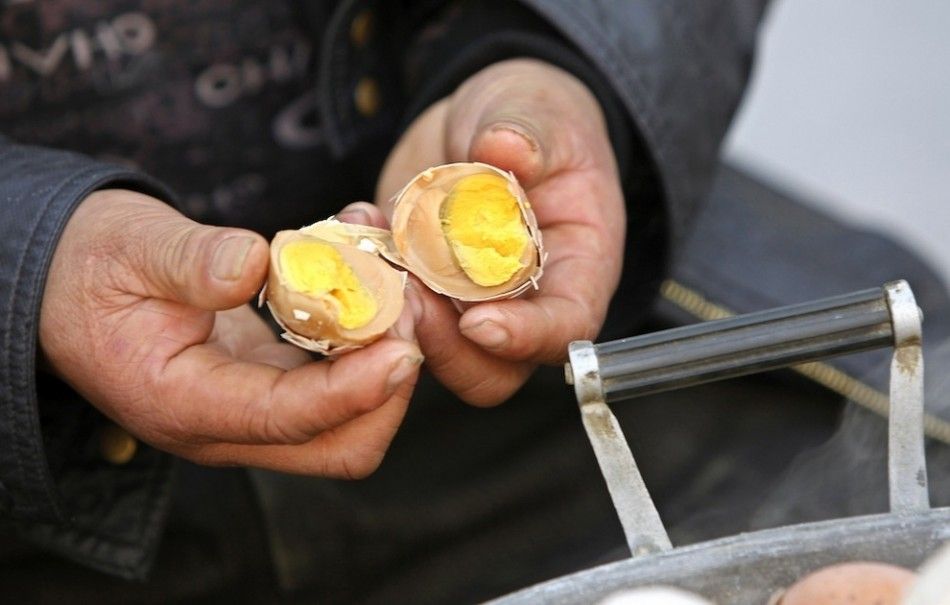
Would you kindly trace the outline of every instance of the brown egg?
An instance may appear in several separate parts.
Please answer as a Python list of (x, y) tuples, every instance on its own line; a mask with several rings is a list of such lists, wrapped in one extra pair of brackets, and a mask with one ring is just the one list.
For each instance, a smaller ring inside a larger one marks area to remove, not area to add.
[(899, 605), (905, 592), (913, 582), (916, 576), (914, 572), (898, 566), (876, 562), (847, 562), (822, 568), (801, 578), (785, 591), (774, 603), (780, 605)]
[(456, 163), (431, 168), (417, 175), (394, 199), (392, 237), (398, 256), (389, 259), (418, 276), (432, 290), (461, 301), (477, 302), (515, 297), (538, 284), (545, 256), (537, 221), (524, 192), (513, 175), (489, 165), (477, 163)]
[(261, 296), (284, 331), (282, 337), (299, 347), (325, 354), (336, 354), (362, 347), (380, 338), (397, 320), (404, 305), (405, 273), (394, 268), (378, 256), (380, 246), (385, 247), (388, 233), (383, 230), (329, 220), (295, 231), (281, 231), (272, 239), (268, 282)]

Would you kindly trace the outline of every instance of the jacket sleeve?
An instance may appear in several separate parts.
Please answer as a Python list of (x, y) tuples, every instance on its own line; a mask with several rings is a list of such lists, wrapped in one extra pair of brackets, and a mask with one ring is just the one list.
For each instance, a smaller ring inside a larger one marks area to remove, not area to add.
[(590, 61), (618, 98), (631, 125), (631, 149), (624, 184), (629, 222), (623, 276), (600, 338), (607, 339), (628, 335), (639, 324), (638, 309), (647, 309), (678, 250), (702, 199), (706, 196), (719, 161), (719, 148), (748, 81), (757, 31), (768, 0), (724, 0), (716, 2), (697, 2), (690, 0), (520, 0), (556, 28), (568, 43)]
[(118, 187), (134, 189), (167, 200), (171, 195), (158, 183), (127, 169), (98, 162), (77, 154), (19, 145), (0, 137), (0, 521), (14, 525), (28, 540), (94, 567), (130, 578), (143, 576), (156, 543), (169, 498), (170, 458), (150, 448), (139, 447), (130, 461), (118, 466), (101, 458), (97, 437), (107, 424), (98, 412), (64, 384), (42, 370), (38, 342), (39, 314), (47, 271), (60, 234), (76, 205), (95, 189)]
[[(387, 127), (404, 127), (410, 119), (484, 66), (503, 59), (528, 56), (556, 64), (583, 80), (601, 101), (621, 171), (628, 210), (628, 234), (624, 273), (603, 338), (628, 331), (639, 319), (630, 309), (647, 309), (696, 208), (706, 192), (718, 162), (719, 147), (747, 82), (757, 28), (766, 0), (733, 0), (707, 3), (682, 0), (552, 0), (419, 2), (415, 12), (405, 15), (380, 2), (350, 0), (339, 8), (325, 40), (322, 69), (323, 119), (332, 146), (339, 154), (353, 150), (362, 135)], [(369, 78), (379, 80), (383, 98), (377, 115), (362, 116), (350, 93)], [(352, 39), (355, 26), (370, 13), (388, 26), (369, 41)]]
[(688, 0), (592, 0), (580, 3), (569, 0), (520, 0), (547, 20), (593, 63), (619, 97), (660, 180), (663, 195), (669, 210), (670, 231), (675, 242), (684, 233), (697, 204), (709, 189), (713, 172), (717, 165), (719, 148), (748, 80), (758, 25), (767, 3), (763, 0), (734, 0), (714, 2), (696, 2)]

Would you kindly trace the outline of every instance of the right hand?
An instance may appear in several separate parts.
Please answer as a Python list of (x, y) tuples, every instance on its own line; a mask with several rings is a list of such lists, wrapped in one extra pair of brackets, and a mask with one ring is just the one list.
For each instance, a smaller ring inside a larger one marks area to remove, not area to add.
[(392, 196), (420, 171), (443, 163), (470, 161), (484, 162), (513, 173), (524, 188), (541, 228), (548, 257), (539, 288), (515, 299), (486, 302), (470, 306), (461, 314), (448, 299), (420, 285), (417, 291), (422, 305), (417, 311), (417, 334), (430, 371), (440, 382), (466, 402), (479, 406), (496, 405), (508, 399), (523, 385), (538, 364), (563, 364), (571, 341), (593, 339), (600, 330), (621, 275), (627, 219), (621, 183), (603, 112), (595, 95), (574, 75), (534, 59), (512, 59), (493, 64), (472, 75), (449, 97), (433, 104), (411, 123), (387, 159), (377, 186), (379, 209), (363, 208), (368, 223), (383, 227), (393, 215)]
[(255, 233), (239, 229), (203, 226), (186, 218), (159, 200), (126, 190), (103, 190), (89, 195), (71, 216), (55, 251), (44, 292), (39, 329), (40, 345), (50, 369), (110, 418), (149, 444), (201, 464), (254, 466), (287, 472), (354, 479), (375, 471), (404, 416), (423, 357), (415, 343), (411, 313), (406, 311), (385, 339), (335, 360), (314, 361), (302, 349), (279, 343), (271, 331), (246, 303), (260, 290), (266, 278), (269, 255), (267, 242)]

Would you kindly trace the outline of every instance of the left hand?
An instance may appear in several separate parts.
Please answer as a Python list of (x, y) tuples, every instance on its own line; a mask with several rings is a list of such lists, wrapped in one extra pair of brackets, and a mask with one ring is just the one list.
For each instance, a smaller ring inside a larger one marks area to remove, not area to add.
[(141, 440), (198, 464), (251, 466), (285, 472), (339, 478), (363, 478), (378, 467), (405, 415), (422, 359), (413, 335), (414, 318), (405, 310), (387, 337), (338, 359), (315, 362), (302, 349), (278, 342), (269, 327), (246, 303), (262, 287), (268, 273), (269, 246), (260, 235), (241, 229), (198, 224), (177, 212), (164, 202), (130, 190), (106, 189), (90, 193), (73, 212), (55, 248), (40, 307), (39, 344), (48, 370), (69, 384), (93, 406)]
[(437, 379), (468, 403), (481, 406), (494, 405), (507, 399), (525, 382), (537, 364), (563, 362), (570, 341), (594, 338), (601, 328), (609, 302), (617, 286), (621, 270), (626, 220), (624, 203), (615, 160), (600, 105), (583, 83), (565, 71), (536, 60), (518, 59), (497, 63), (473, 75), (450, 97), (437, 102), (415, 120), (389, 156), (376, 189), (377, 206), (384, 214), (366, 204), (352, 209), (365, 211), (370, 223), (385, 224), (391, 216), (390, 198), (411, 178), (428, 167), (450, 162), (480, 161), (514, 172), (523, 186), (537, 216), (548, 256), (539, 290), (524, 298), (477, 304), (460, 315), (450, 301), (415, 282), (422, 308), (415, 309), (417, 336), (427, 364)]

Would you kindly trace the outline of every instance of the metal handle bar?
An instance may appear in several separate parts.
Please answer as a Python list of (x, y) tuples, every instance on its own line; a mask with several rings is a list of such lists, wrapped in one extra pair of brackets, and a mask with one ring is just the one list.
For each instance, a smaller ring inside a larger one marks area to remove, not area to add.
[(755, 373), (851, 352), (894, 346), (891, 368), (889, 427), (889, 475), (891, 510), (899, 513), (929, 508), (923, 445), (923, 363), (921, 349), (921, 315), (907, 282), (898, 281), (876, 288), (816, 301), (594, 345), (588, 341), (571, 342), (566, 373), (567, 382), (574, 385), (585, 426), (634, 555), (672, 548), (622, 433), (607, 403), (722, 379)]
[[(612, 402), (712, 381), (779, 368), (801, 362), (890, 345), (894, 341), (887, 300), (881, 287), (817, 301), (688, 326), (599, 344), (580, 341), (571, 344), (572, 351), (591, 346), (597, 359), (603, 400)], [(568, 383), (573, 382), (572, 372), (568, 372)]]

